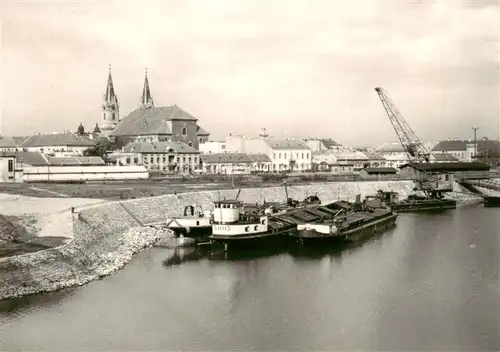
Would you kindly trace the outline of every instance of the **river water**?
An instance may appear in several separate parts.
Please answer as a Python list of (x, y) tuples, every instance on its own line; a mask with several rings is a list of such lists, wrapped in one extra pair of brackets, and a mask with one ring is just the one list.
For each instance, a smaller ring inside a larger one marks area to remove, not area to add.
[(301, 250), (287, 250), (280, 253), (258, 253), (235, 254), (227, 257), (189, 250), (180, 251), (172, 258), (172, 251), (156, 248), (143, 251), (123, 270), (107, 278), (75, 289), (1, 302), (0, 350), (75, 351), (172, 351), (176, 350), (197, 351), (305, 351), (360, 350), (467, 351), (500, 350), (500, 289), (499, 276), (500, 210), (465, 207), (439, 214), (400, 214), (395, 229), (365, 243), (345, 249)]

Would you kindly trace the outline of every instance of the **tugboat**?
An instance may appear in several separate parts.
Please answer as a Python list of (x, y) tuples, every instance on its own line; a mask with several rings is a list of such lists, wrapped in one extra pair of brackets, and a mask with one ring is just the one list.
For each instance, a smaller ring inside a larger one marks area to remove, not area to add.
[[(212, 243), (218, 242), (223, 244), (226, 252), (230, 244), (232, 245), (237, 244), (248, 246), (256, 245), (275, 239), (279, 233), (270, 229), (268, 215), (263, 215), (261, 211), (245, 211), (241, 201), (232, 199), (233, 200), (221, 200), (214, 202), (212, 233), (209, 237)], [(273, 211), (267, 210), (268, 214)]]
[(204, 211), (200, 206), (187, 205), (184, 209), (183, 216), (168, 218), (166, 221), (166, 227), (174, 231), (177, 236), (192, 237), (201, 237), (210, 235), (212, 228), (212, 223), (213, 219), (212, 212), (208, 211)]
[(384, 231), (394, 225), (398, 215), (381, 202), (374, 204), (373, 200), (369, 203), (367, 199), (361, 202), (361, 196), (357, 195), (355, 203), (343, 202), (337, 202), (333, 204), (337, 209), (336, 213), (324, 218), (319, 221), (300, 224), (297, 227), (297, 231), (290, 234), (291, 236), (296, 237), (298, 243), (302, 245), (307, 243), (312, 244), (322, 244), (326, 242), (333, 243), (338, 243), (355, 242)]
[(429, 196), (420, 196), (416, 194), (411, 194), (405, 199), (400, 201), (399, 196), (397, 192), (379, 190), (376, 196), (371, 196), (367, 198), (381, 198), (384, 203), (394, 211), (400, 213), (407, 212), (430, 211), (438, 211), (450, 209), (455, 209), (457, 204), (456, 200), (444, 198), (440, 192), (431, 192)]
[(272, 207), (262, 208), (252, 208), (247, 206), (240, 201), (232, 199), (233, 200), (220, 200), (214, 203), (212, 234), (209, 238), (212, 244), (217, 243), (223, 243), (226, 253), (229, 247), (259, 247), (267, 244), (271, 246), (277, 243), (289, 240), (287, 234), (291, 231), (296, 230), (298, 223), (309, 220), (316, 221), (325, 215), (329, 215), (336, 212), (328, 208), (329, 205), (321, 205), (313, 202), (312, 204), (305, 202), (296, 204), (283, 210), (278, 210)]

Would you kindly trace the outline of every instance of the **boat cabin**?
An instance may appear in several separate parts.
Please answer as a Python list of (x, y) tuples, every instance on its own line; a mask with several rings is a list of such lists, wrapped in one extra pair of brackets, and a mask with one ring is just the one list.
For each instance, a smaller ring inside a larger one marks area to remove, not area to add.
[(372, 195), (366, 196), (364, 202), (365, 206), (372, 208), (383, 208), (391, 206), (391, 205), (399, 203), (399, 194), (396, 192), (379, 190), (376, 195)]
[(238, 200), (224, 200), (214, 201), (214, 207), (213, 214), (214, 222), (222, 224), (231, 223), (239, 221), (240, 217), (240, 213), (242, 212), (242, 202)]

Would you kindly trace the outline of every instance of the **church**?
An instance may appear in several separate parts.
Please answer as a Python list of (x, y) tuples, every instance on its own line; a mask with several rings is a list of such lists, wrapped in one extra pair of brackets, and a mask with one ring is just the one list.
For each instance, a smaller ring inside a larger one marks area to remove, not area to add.
[(97, 128), (100, 132), (100, 136), (106, 137), (115, 142), (117, 148), (121, 148), (131, 142), (152, 142), (175, 141), (181, 142), (193, 148), (198, 149), (200, 143), (207, 141), (210, 134), (198, 125), (198, 119), (180, 108), (176, 105), (160, 107), (156, 107), (151, 92), (147, 74), (147, 70), (145, 73), (144, 84), (139, 107), (123, 118), (120, 119), (118, 98), (115, 92), (111, 72), (111, 68), (109, 68), (108, 79), (102, 107), (102, 119)]

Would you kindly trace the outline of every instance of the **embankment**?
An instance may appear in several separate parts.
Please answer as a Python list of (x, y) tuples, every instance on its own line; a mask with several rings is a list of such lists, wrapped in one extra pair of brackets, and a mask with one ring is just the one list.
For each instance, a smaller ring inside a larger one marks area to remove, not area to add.
[[(0, 300), (25, 295), (57, 290), (68, 287), (85, 284), (91, 281), (114, 272), (126, 264), (134, 253), (164, 237), (166, 233), (144, 225), (163, 221), (168, 216), (176, 216), (181, 214), (185, 205), (200, 205), (205, 209), (211, 210), (213, 206), (212, 202), (220, 197), (230, 199), (236, 196), (238, 190), (222, 190), (220, 191), (206, 191), (137, 199), (97, 204), (76, 208), (73, 217), (73, 237), (71, 241), (59, 247), (33, 253), (0, 259)], [(354, 183), (340, 182), (288, 187), (288, 193), (291, 198), (300, 199), (316, 194), (324, 201), (338, 199), (353, 200), (358, 192), (363, 196), (374, 193), (379, 188), (396, 191), (404, 198), (411, 190), (413, 184), (409, 181), (397, 181), (395, 182), (364, 182)], [(284, 201), (285, 197), (284, 187), (242, 189), (238, 199), (247, 202)]]

